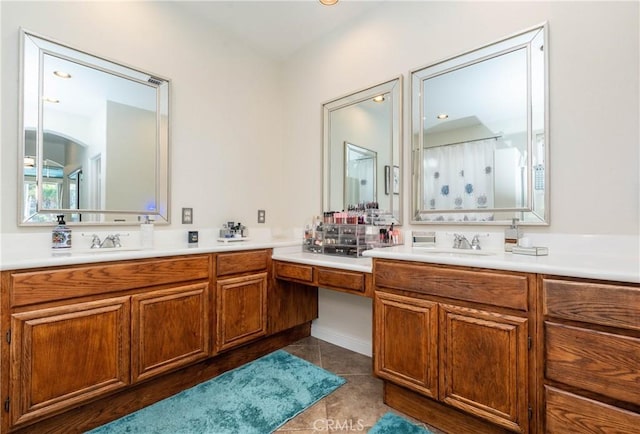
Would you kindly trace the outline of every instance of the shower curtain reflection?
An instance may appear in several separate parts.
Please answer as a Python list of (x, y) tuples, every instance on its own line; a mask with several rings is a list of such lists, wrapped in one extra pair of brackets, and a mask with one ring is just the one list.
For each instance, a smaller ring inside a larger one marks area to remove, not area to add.
[[(498, 139), (492, 138), (475, 141), (434, 147), (424, 149), (423, 169), (425, 174), (424, 195), (424, 202), (428, 210), (478, 210), (494, 207), (494, 153)], [(437, 215), (431, 217), (437, 220)], [(475, 216), (480, 219), (479, 215)]]

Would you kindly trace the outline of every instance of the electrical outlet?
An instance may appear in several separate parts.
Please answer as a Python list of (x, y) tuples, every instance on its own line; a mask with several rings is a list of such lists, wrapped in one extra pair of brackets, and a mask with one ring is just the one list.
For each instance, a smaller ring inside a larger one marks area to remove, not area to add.
[(265, 223), (266, 221), (266, 214), (265, 210), (258, 210), (258, 215), (257, 222), (260, 223)]
[(182, 208), (182, 224), (192, 224), (193, 222), (193, 209), (191, 208)]

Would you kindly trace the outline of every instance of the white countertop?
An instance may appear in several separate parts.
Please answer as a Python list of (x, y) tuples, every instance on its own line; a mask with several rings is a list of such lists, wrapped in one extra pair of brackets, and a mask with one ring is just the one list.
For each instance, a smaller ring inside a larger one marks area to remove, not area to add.
[(156, 233), (155, 248), (142, 250), (134, 232), (130, 239), (123, 238), (123, 249), (92, 250), (88, 248), (89, 241), (74, 233), (74, 247), (70, 249), (56, 250), (50, 248), (50, 234), (2, 235), (0, 270), (23, 269), (181, 255), (273, 248), (273, 259), (305, 264), (365, 272), (372, 272), (372, 258), (381, 258), (524, 272), (636, 283), (640, 283), (640, 247), (637, 237), (578, 235), (573, 236), (557, 235), (540, 236), (535, 239), (536, 245), (549, 246), (549, 256), (530, 256), (505, 253), (494, 244), (486, 242), (487, 249), (482, 251), (490, 255), (479, 255), (463, 251), (453, 252), (442, 245), (438, 246), (438, 253), (422, 248), (415, 249), (408, 245), (369, 250), (364, 252), (364, 258), (351, 258), (302, 252), (301, 240), (288, 236), (273, 237), (269, 234), (259, 234), (251, 239), (237, 242), (223, 243), (206, 231), (201, 231), (200, 243), (193, 245), (187, 244), (185, 231), (168, 231)]
[[(288, 238), (257, 237), (246, 240), (230, 242), (220, 242), (214, 237), (201, 237), (198, 244), (188, 244), (186, 240), (186, 233), (177, 235), (169, 234), (163, 238), (156, 233), (155, 246), (150, 249), (142, 249), (136, 237), (122, 239), (123, 248), (90, 249), (88, 241), (74, 240), (74, 247), (67, 249), (50, 249), (50, 235), (45, 235), (44, 242), (41, 236), (3, 236), (0, 263), (0, 270), (10, 270), (92, 263), (182, 255), (248, 250), (296, 246), (300, 246), (300, 240)], [(73, 236), (79, 238), (79, 233)]]
[(566, 252), (552, 252), (547, 256), (533, 256), (521, 255), (503, 252), (493, 252), (489, 255), (477, 255), (463, 251), (457, 253), (423, 248), (413, 248), (409, 246), (396, 246), (387, 248), (369, 250), (364, 252), (364, 256), (370, 257), (391, 259), (483, 268), (565, 276), (636, 283), (640, 283), (640, 261), (638, 256), (624, 255), (618, 255), (609, 253), (581, 252), (572, 253)]

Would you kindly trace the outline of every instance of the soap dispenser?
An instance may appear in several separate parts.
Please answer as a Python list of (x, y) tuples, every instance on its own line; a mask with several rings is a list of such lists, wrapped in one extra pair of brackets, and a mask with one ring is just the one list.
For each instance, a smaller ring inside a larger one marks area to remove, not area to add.
[(64, 215), (57, 215), (57, 225), (53, 228), (52, 235), (52, 248), (57, 249), (71, 248), (71, 228), (67, 226), (64, 219)]
[(518, 245), (520, 234), (518, 226), (518, 219), (513, 217), (512, 222), (509, 228), (505, 229), (505, 252), (512, 252), (513, 247)]

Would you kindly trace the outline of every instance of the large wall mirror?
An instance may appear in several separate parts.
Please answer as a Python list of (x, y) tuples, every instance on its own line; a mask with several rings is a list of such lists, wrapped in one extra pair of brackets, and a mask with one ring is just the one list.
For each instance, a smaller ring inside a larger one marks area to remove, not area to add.
[(402, 79), (399, 77), (394, 79), (328, 102), (323, 105), (323, 211), (339, 211), (353, 209), (375, 209), (375, 218), (371, 222), (377, 224), (401, 224), (401, 204), (402, 196), (400, 179), (401, 165), (401, 141)]
[(137, 224), (143, 216), (148, 216), (157, 223), (169, 223), (169, 80), (101, 58), (21, 29), (21, 128), (18, 219), (19, 225), (52, 224), (57, 214), (63, 214), (69, 224)]
[(503, 224), (515, 218), (526, 224), (548, 224), (548, 136), (548, 104), (546, 23), (482, 48), (412, 71), (412, 215), (412, 223), (492, 223)]

